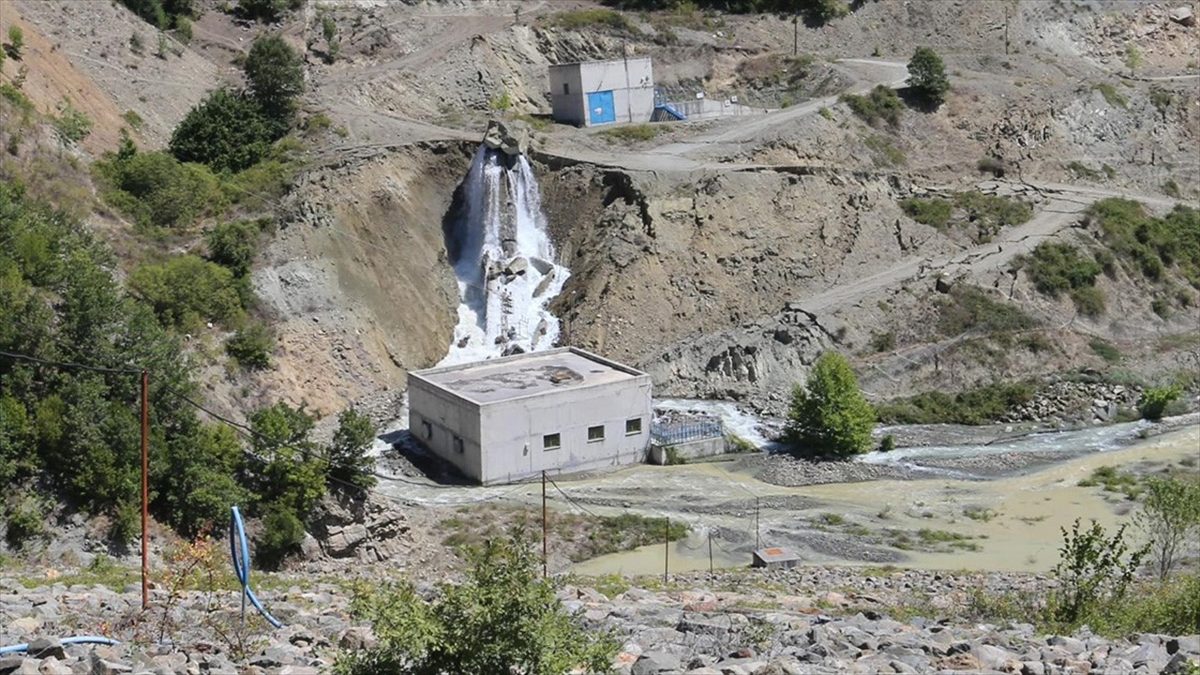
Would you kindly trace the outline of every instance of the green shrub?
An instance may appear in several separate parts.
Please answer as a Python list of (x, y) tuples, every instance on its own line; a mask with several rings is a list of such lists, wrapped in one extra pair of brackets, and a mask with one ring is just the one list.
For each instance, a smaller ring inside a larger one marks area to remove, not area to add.
[(878, 450), (881, 452), (889, 452), (895, 449), (896, 445), (895, 437), (891, 434), (886, 434), (881, 440)]
[(1077, 177), (1092, 180), (1097, 180), (1101, 178), (1101, 173), (1093, 169), (1078, 161), (1071, 161), (1065, 167)]
[(274, 336), (268, 327), (259, 322), (249, 322), (237, 330), (235, 334), (228, 339), (225, 346), (226, 353), (235, 360), (239, 366), (248, 370), (262, 370), (270, 367), (270, 357), (274, 347)]
[(193, 39), (193, 28), (191, 20), (185, 17), (179, 16), (175, 22), (175, 29), (176, 35), (180, 41), (187, 45)]
[(304, 525), (294, 512), (284, 505), (274, 504), (267, 507), (262, 519), (261, 534), (256, 538), (254, 556), (260, 566), (269, 569), (277, 568), (287, 556), (299, 551), (305, 535)]
[(1157, 421), (1161, 419), (1168, 405), (1180, 397), (1182, 390), (1177, 386), (1150, 387), (1144, 391), (1138, 403), (1138, 409), (1144, 419)]
[(192, 255), (182, 255), (171, 258), (160, 264), (144, 264), (135, 269), (129, 279), (130, 288), (149, 304), (164, 323), (187, 330), (198, 330), (206, 319), (225, 323), (241, 319), (242, 307), (232, 273), (225, 268)]
[(123, 119), (130, 128), (136, 131), (141, 129), (144, 124), (144, 121), (140, 115), (135, 111), (131, 110), (127, 110), (122, 116)]
[(881, 135), (872, 135), (864, 138), (864, 145), (874, 153), (874, 163), (880, 167), (899, 167), (906, 163), (907, 159), (905, 153), (893, 143), (891, 139)]
[(947, 200), (939, 198), (922, 199), (918, 198), (908, 198), (900, 202), (900, 206), (909, 217), (918, 222), (941, 229), (947, 225), (950, 219), (952, 211), (952, 204)]
[(608, 9), (596, 8), (592, 9), (583, 9), (560, 12), (551, 16), (550, 21), (554, 25), (569, 30), (579, 30), (591, 28), (603, 28), (630, 35), (640, 35), (641, 31), (635, 24), (622, 13)]
[(968, 222), (974, 223), (979, 232), (978, 241), (987, 241), (1003, 228), (1019, 225), (1029, 220), (1032, 216), (1032, 207), (1026, 202), (1013, 198), (984, 194), (980, 192), (957, 192), (953, 196), (955, 206), (965, 211)]
[(1047, 614), (1052, 621), (1073, 628), (1102, 608), (1122, 601), (1146, 553), (1146, 548), (1130, 551), (1124, 540), (1124, 524), (1110, 537), (1102, 526), (1093, 521), (1091, 527), (1081, 532), (1079, 519), (1075, 519), (1071, 532), (1062, 527), (1063, 545), (1060, 549), (1060, 561), (1053, 572), (1061, 585), (1049, 594)]
[(1077, 310), (1082, 314), (1089, 317), (1097, 317), (1103, 314), (1105, 310), (1105, 297), (1102, 290), (1094, 286), (1087, 286), (1074, 289), (1070, 292), (1070, 296)]
[(1098, 225), (1102, 240), (1123, 267), (1133, 273), (1139, 273), (1150, 281), (1159, 281), (1167, 270), (1176, 270), (1195, 288), (1200, 288), (1200, 211), (1179, 204), (1163, 218), (1151, 217), (1138, 202), (1118, 198), (1109, 198), (1095, 203), (1088, 210), (1090, 220)]
[(1111, 364), (1115, 364), (1120, 362), (1122, 358), (1122, 354), (1115, 346), (1101, 338), (1097, 337), (1093, 337), (1089, 342), (1089, 346), (1093, 352), (1099, 356), (1105, 361)]
[(249, 274), (264, 227), (268, 227), (270, 221), (258, 220), (241, 220), (220, 223), (206, 234), (206, 241), (208, 249), (208, 259), (227, 268), (237, 277), (243, 277)]
[(24, 39), (23, 30), (15, 24), (10, 24), (8, 31), (8, 51), (14, 59), (20, 60), (24, 44)]
[(917, 47), (907, 67), (910, 76), (908, 82), (913, 91), (931, 105), (937, 106), (944, 102), (946, 93), (950, 90), (950, 84), (946, 75), (943, 62), (939, 55), (933, 50), (927, 47)]
[(1125, 96), (1118, 91), (1114, 85), (1106, 83), (1094, 85), (1093, 89), (1100, 92), (1102, 96), (1110, 106), (1124, 109), (1128, 109), (1128, 101)]
[(1169, 179), (1162, 184), (1161, 189), (1164, 194), (1177, 199), (1182, 198), (1182, 194), (1178, 184), (1173, 179)]
[(855, 114), (868, 124), (876, 127), (881, 121), (893, 126), (897, 125), (904, 105), (894, 90), (882, 85), (878, 85), (866, 96), (850, 94), (843, 94), (840, 98), (851, 110)]
[(85, 114), (73, 107), (69, 101), (64, 100), (59, 106), (59, 115), (53, 119), (54, 126), (60, 138), (69, 143), (77, 143), (89, 135), (92, 128), (92, 121)]
[(671, 445), (672, 446), (665, 446), (664, 449), (665, 461), (666, 465), (682, 465), (687, 463), (687, 458), (683, 456), (675, 446)]
[(604, 129), (598, 133), (607, 138), (627, 142), (636, 142), (652, 140), (660, 134), (669, 131), (666, 125), (646, 123), (616, 126)]
[(944, 424), (948, 423), (975, 425), (993, 422), (1020, 405), (1032, 400), (1035, 392), (1034, 387), (1027, 382), (1001, 383), (997, 382), (951, 395), (940, 391), (929, 391), (875, 405), (876, 413), (880, 421), (891, 424)]
[(876, 353), (890, 351), (894, 349), (896, 345), (895, 332), (889, 331), (882, 333), (873, 333), (870, 342), (870, 347), (872, 351)]
[(726, 451), (730, 453), (744, 453), (757, 452), (758, 448), (751, 442), (735, 434), (730, 433), (726, 435)]
[(1060, 293), (1093, 285), (1096, 278), (1102, 270), (1100, 265), (1073, 245), (1054, 242), (1043, 242), (1036, 247), (1029, 258), (1022, 260), (1021, 263), (1038, 291), (1056, 298)]
[(238, 0), (237, 10), (239, 14), (246, 18), (268, 22), (277, 22), (290, 10), (299, 9), (302, 4), (303, 0)]
[(46, 535), (46, 505), (43, 500), (32, 494), (24, 492), (19, 492), (8, 497), (7, 504), (3, 505), (5, 524), (5, 540), (9, 547), (19, 549)]
[(1149, 544), (1151, 560), (1160, 580), (1166, 580), (1177, 565), (1190, 551), (1200, 539), (1200, 477), (1180, 475), (1147, 479), (1142, 504), (1134, 519), (1135, 524)]
[(378, 587), (364, 585), (357, 588), (351, 610), (357, 617), (370, 621), (380, 642), (373, 648), (341, 652), (334, 670), (342, 675), (363, 675), (388, 672), (486, 674), (516, 672), (532, 675), (555, 675), (578, 669), (588, 672), (607, 672), (618, 645), (607, 633), (582, 629), (560, 605), (551, 581), (541, 578), (541, 565), (522, 533), (518, 532), (509, 541), (492, 539), (471, 555), (471, 570), (461, 584), (440, 584), (436, 598), (426, 602), (408, 583)]
[(948, 298), (939, 299), (938, 306), (939, 314), (936, 326), (939, 332), (946, 337), (954, 337), (970, 331), (976, 331), (989, 336), (1003, 335), (1035, 328), (1039, 323), (1014, 304), (1000, 300), (983, 290), (976, 287), (957, 284), (952, 289)]
[(235, 172), (243, 170), (260, 161), (267, 153), (274, 138), (272, 127), (256, 102), (243, 94), (222, 88), (211, 92), (206, 99), (191, 109), (173, 132), (169, 146), (172, 155), (182, 162), (193, 162), (206, 165), (217, 172)]
[(102, 193), (106, 201), (144, 227), (159, 227), (176, 228), (191, 225), (198, 217), (220, 213), (226, 202), (217, 179), (204, 165), (181, 163), (169, 154), (163, 152), (135, 153), (125, 158), (109, 156), (95, 164), (96, 170), (107, 189)]
[(806, 385), (794, 387), (785, 438), (795, 451), (810, 455), (848, 456), (869, 450), (876, 415), (858, 387), (856, 378), (845, 358), (834, 352), (825, 352), (816, 362), (810, 371)]

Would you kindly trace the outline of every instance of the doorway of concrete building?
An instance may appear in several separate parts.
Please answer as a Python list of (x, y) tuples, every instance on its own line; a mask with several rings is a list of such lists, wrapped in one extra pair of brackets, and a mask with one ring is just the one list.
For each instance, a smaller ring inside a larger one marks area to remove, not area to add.
[(588, 94), (588, 105), (591, 125), (603, 124), (615, 122), (615, 109), (613, 91), (608, 90), (606, 91), (593, 92)]

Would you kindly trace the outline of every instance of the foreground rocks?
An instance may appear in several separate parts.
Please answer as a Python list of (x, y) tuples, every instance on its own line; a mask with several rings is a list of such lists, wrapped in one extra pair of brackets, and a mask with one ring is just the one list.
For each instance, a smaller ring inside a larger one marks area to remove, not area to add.
[[(1071, 673), (1183, 673), (1200, 658), (1200, 635), (1172, 636), (1145, 634), (1114, 640), (1082, 630), (1070, 636), (1045, 636), (1029, 624), (989, 625), (955, 619), (971, 593), (1036, 592), (1050, 582), (1043, 577), (1015, 574), (952, 574), (924, 571), (868, 571), (845, 568), (799, 568), (791, 570), (734, 570), (713, 575), (696, 573), (672, 576), (664, 590), (657, 578), (626, 588), (623, 580), (607, 579), (599, 591), (586, 584), (567, 583), (559, 591), (560, 601), (590, 630), (611, 632), (621, 646), (613, 661), (613, 671), (627, 675), (668, 673), (723, 674), (986, 672), (1034, 674)], [(103, 587), (56, 584), (31, 589), (11, 579), (0, 580), (0, 645), (30, 642), (29, 652), (0, 657), (0, 674), (107, 673), (328, 673), (340, 651), (368, 648), (376, 642), (371, 629), (353, 619), (348, 610), (351, 593), (343, 583), (315, 583), (297, 576), (294, 587), (275, 590), (282, 578), (271, 578), (271, 588), (258, 590), (268, 608), (286, 624), (273, 630), (255, 616), (242, 626), (236, 592), (170, 594), (156, 589), (150, 612), (141, 613), (136, 586), (117, 592)], [(79, 634), (101, 634), (123, 641), (118, 646), (64, 645), (58, 638)]]

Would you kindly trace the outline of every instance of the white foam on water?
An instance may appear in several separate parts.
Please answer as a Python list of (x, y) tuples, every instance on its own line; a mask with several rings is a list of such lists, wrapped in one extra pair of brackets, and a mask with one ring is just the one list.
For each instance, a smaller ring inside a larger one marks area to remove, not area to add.
[[(510, 157), (481, 145), (474, 158), (463, 187), (464, 217), (455, 230), (461, 247), (454, 268), (458, 279), (461, 303), (458, 308), (458, 321), (449, 351), (439, 365), (449, 365), (494, 358), (515, 347), (527, 353), (553, 347), (561, 334), (558, 320), (547, 307), (560, 292), (570, 273), (566, 267), (557, 264), (536, 179), (531, 166), (524, 156)], [(508, 275), (506, 269), (523, 259), (524, 271)]]

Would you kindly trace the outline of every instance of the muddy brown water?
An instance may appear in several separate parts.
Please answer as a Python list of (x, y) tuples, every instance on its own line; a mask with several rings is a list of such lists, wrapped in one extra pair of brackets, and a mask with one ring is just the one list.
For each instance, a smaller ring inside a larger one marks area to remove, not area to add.
[[(1057, 563), (1062, 527), (1069, 528), (1075, 519), (1094, 519), (1108, 529), (1128, 520), (1132, 502), (1096, 487), (1081, 487), (1077, 484), (1101, 466), (1167, 465), (1200, 455), (1200, 427), (1193, 426), (1114, 450), (1094, 453), (1041, 466), (1027, 473), (988, 481), (937, 479), (830, 484), (792, 488), (767, 485), (718, 463), (672, 467), (634, 467), (617, 475), (571, 483), (571, 491), (585, 501), (589, 492), (603, 493), (605, 486), (642, 484), (649, 493), (635, 498), (625, 489), (627, 509), (647, 514), (679, 517), (692, 523), (693, 535), (670, 546), (668, 565), (671, 572), (708, 569), (707, 533), (719, 527), (713, 558), (714, 567), (746, 566), (754, 539), (753, 497), (796, 495), (804, 497), (805, 509), (760, 510), (758, 521), (763, 545), (775, 545), (777, 536), (798, 549), (807, 564), (864, 564), (862, 544), (876, 541), (871, 550), (892, 551), (895, 565), (915, 568), (1008, 571), (1047, 571)], [(583, 575), (624, 574), (662, 574), (664, 567), (664, 545), (654, 545), (588, 560), (574, 566), (573, 571)], [(963, 535), (959, 549), (937, 544), (937, 550), (898, 550), (888, 545), (899, 531), (920, 542), (920, 529)], [(703, 514), (692, 518), (680, 496), (686, 491), (723, 500), (729, 508), (725, 515)], [(842, 537), (846, 554), (822, 546), (820, 551), (805, 547), (805, 522), (811, 538)], [(645, 479), (653, 476), (655, 488)]]

